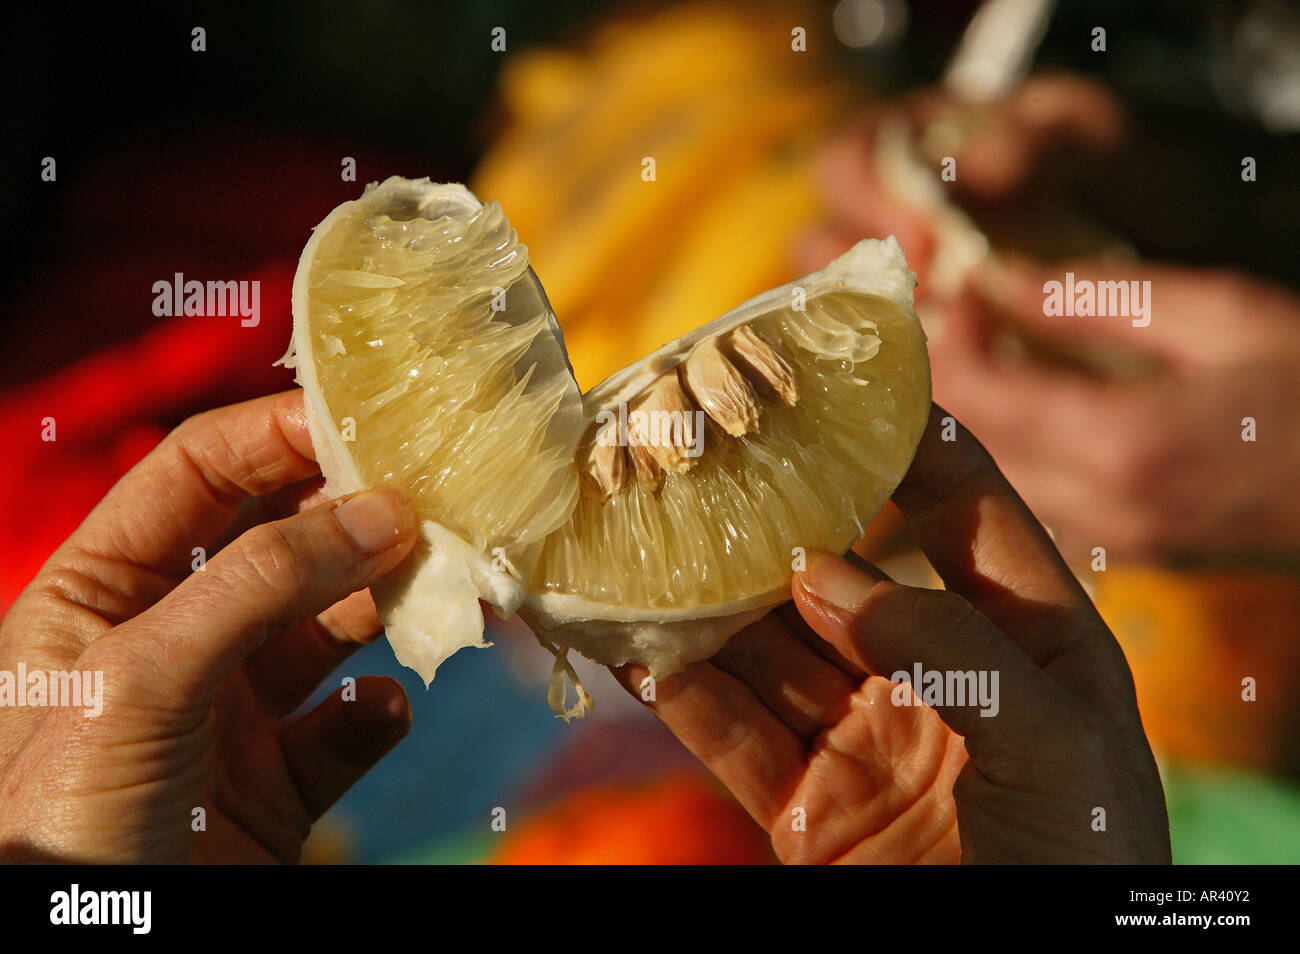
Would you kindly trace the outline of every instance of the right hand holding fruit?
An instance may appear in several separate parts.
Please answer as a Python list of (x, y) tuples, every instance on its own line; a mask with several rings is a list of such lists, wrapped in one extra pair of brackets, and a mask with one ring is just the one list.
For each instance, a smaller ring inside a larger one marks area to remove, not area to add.
[[(716, 775), (771, 834), (777, 855), (785, 862), (1169, 863), (1171, 850), (1161, 782), (1138, 715), (1132, 678), (1121, 650), (1042, 529), (974, 438), (959, 426), (953, 443), (939, 439), (946, 412), (935, 407), (911, 470), (894, 497), (914, 535), (950, 589), (946, 592), (900, 586), (875, 569), (815, 553), (793, 583), (794, 601), (739, 634), (711, 661), (694, 664), (657, 685), (652, 710)], [(900, 706), (889, 675), (919, 664), (926, 671), (981, 671), (998, 674), (996, 714), (986, 717), (971, 705)], [(645, 669), (626, 665), (617, 674), (638, 697)]]

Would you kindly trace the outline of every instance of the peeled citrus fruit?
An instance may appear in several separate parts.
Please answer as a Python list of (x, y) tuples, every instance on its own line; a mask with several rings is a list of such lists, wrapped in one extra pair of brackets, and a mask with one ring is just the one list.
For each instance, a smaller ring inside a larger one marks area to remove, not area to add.
[[(929, 412), (929, 370), (923, 333), (912, 309), (913, 277), (895, 240), (865, 240), (822, 270), (751, 300), (580, 394), (547, 299), (499, 205), (482, 205), (464, 187), (392, 178), (337, 209), (318, 226), (302, 257), (294, 287), (294, 338), (288, 359), (304, 389), (312, 435), (331, 494), (388, 481), (410, 491), (421, 519), (421, 541), (410, 561), (372, 591), (398, 658), (430, 681), (438, 664), (462, 646), (483, 645), (480, 597), (505, 618), (518, 610), (556, 659), (550, 702), (559, 713), (580, 714), (589, 703), (565, 658), (570, 647), (606, 665), (641, 662), (659, 677), (712, 654), (737, 630), (787, 598), (792, 571), (808, 548), (847, 550), (906, 473)], [(564, 676), (574, 681), (579, 702), (566, 711)]]

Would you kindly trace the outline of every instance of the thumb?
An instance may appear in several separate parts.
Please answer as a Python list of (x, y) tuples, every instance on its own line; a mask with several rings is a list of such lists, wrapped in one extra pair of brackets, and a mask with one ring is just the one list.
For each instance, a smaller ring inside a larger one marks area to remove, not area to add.
[(236, 539), (149, 610), (119, 627), (110, 638), (135, 661), (143, 660), (145, 684), (175, 700), (204, 701), (273, 632), (320, 613), (348, 595), (371, 584), (398, 565), (411, 550), (416, 534), (417, 517), (407, 496), (397, 488), (381, 487), (336, 500), (289, 518), (256, 526)]
[[(862, 560), (856, 566), (830, 553), (810, 552), (807, 569), (798, 574), (793, 589), (796, 607), (810, 627), (848, 659), (869, 672), (888, 677), (901, 671), (911, 677), (918, 663), (924, 672), (941, 672), (945, 686), (951, 684), (948, 675), (987, 674), (985, 684), (996, 689), (994, 705), (981, 709), (976, 698), (954, 699), (946, 695), (933, 706), (949, 727), (976, 745), (1033, 727), (1050, 706), (1051, 681), (1014, 642), (963, 598), (951, 592), (902, 586)], [(919, 697), (923, 686), (912, 686)]]

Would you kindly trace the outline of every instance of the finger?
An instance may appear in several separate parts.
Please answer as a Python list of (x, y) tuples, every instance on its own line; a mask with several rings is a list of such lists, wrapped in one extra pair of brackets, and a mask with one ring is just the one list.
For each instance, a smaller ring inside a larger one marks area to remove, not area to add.
[(981, 435), (990, 452), (994, 454), (1008, 482), (1015, 488), (1035, 518), (1040, 522), (1069, 566), (1092, 560), (1094, 547), (1103, 546), (1110, 558), (1154, 560), (1152, 532), (1157, 517), (1152, 501), (1130, 493), (1126, 487), (1114, 485), (1097, 467), (1076, 467), (1029, 443), (997, 431)]
[(968, 743), (984, 747), (1026, 733), (1057, 707), (1046, 675), (1005, 635), (956, 594), (897, 585), (877, 570), (869, 573), (832, 554), (811, 552), (806, 570), (796, 575), (795, 603), (810, 626), (843, 654), (872, 673), (898, 682), (904, 674), (910, 678), (918, 662), (924, 671), (984, 673), (986, 686), (996, 686), (992, 709), (982, 709), (972, 700), (957, 700), (946, 696), (933, 706), (952, 729), (968, 739)]
[[(1221, 336), (1225, 316), (1243, 313), (1243, 301), (1250, 296), (1245, 284), (1227, 273), (1128, 261), (1091, 259), (1045, 264), (1006, 255), (984, 263), (971, 274), (976, 288), (1009, 322), (1055, 341), (1104, 344), (1153, 355), (1174, 368), (1198, 368), (1214, 362), (1233, 363), (1244, 350), (1254, 346), (1250, 335)], [(1222, 339), (1214, 348), (1206, 348), (1205, 341)]]
[(1072, 556), (1085, 555), (1098, 545), (1115, 554), (1151, 556), (1154, 506), (1150, 497), (1135, 490), (1134, 477), (1160, 467), (1161, 443), (1151, 438), (1164, 430), (1168, 409), (1177, 399), (1167, 382), (1103, 383), (1030, 365), (994, 362), (985, 354), (987, 329), (977, 310), (957, 302), (950, 311), (930, 351), (935, 388), (935, 402), (951, 409), (979, 437), (1000, 463), (1002, 472), (1034, 514), (1057, 533), (1054, 546)]
[(941, 439), (948, 414), (936, 404), (912, 465), (893, 498), (907, 520), (911, 533), (947, 586), (1004, 631), (1038, 665), (1049, 669), (1053, 677), (1077, 694), (1100, 705), (1129, 705), (1131, 680), (1121, 651), (1047, 534), (997, 468), (985, 450), (964, 427), (952, 420), (952, 441)]
[(973, 365), (959, 371), (951, 371), (951, 351), (943, 358), (935, 360), (934, 401), (948, 408), (993, 451), (999, 461), (1019, 457), (1032, 461), (1039, 469), (1057, 472), (1053, 480), (1070, 473), (1095, 489), (1117, 483), (1135, 459), (1147, 453), (1138, 443), (1152, 432), (1145, 425), (1157, 417), (1161, 397), (1152, 392), (1127, 401), (1103, 388), (1085, 386), (1062, 376), (1029, 369), (1006, 369), (990, 365), (984, 375)]
[(1144, 392), (1024, 361), (998, 360), (993, 353), (995, 335), (990, 315), (976, 298), (966, 295), (951, 303), (930, 347), (936, 400), (951, 408), (979, 435), (1005, 434), (1018, 437), (1017, 442), (1060, 457), (1062, 463), (1084, 468), (1097, 460), (1114, 442), (1107, 440), (1119, 420), (1127, 419), (1151, 402)]
[(1037, 172), (1050, 167), (1053, 157), (1069, 159), (1086, 152), (1107, 152), (1119, 144), (1125, 132), (1124, 112), (1112, 96), (1093, 82), (1065, 76), (1034, 77), (1016, 89), (1007, 99), (982, 111), (983, 122), (976, 121), (956, 156), (961, 173), (957, 186), (984, 199), (1002, 198), (1021, 187)]
[(192, 548), (217, 538), (235, 515), (244, 498), (262, 495), (318, 474), (299, 389), (207, 412), (185, 421), (112, 488), (64, 545), (180, 578), (190, 572)]
[[(676, 674), (656, 681), (652, 711), (697, 758), (731, 791), (756, 821), (768, 829), (777, 820), (803, 772), (807, 748), (741, 681), (708, 662), (698, 662)], [(627, 665), (612, 671), (620, 683), (639, 700), (648, 671), (640, 665)]]
[(808, 625), (793, 602), (788, 602), (777, 607), (774, 612), (783, 620), (789, 630), (806, 645), (829, 663), (847, 674), (855, 683), (861, 684), (870, 674), (860, 666), (847, 659), (836, 649), (819, 636)]
[(1123, 138), (1127, 122), (1122, 105), (1107, 89), (1094, 81), (1075, 76), (1043, 74), (1031, 77), (1014, 90), (1007, 105), (1008, 114), (1025, 128), (1034, 131), (1043, 143), (1060, 142), (1085, 145), (1096, 150), (1106, 150), (1116, 147)]
[[(1090, 605), (1081, 587), (1056, 550), (1045, 531), (1004, 478), (989, 455), (975, 438), (940, 406), (935, 404), (911, 467), (892, 497), (907, 520), (909, 530), (948, 588), (968, 599), (981, 613), (986, 603), (996, 611), (1000, 599), (1013, 595), (1085, 611)], [(1036, 641), (1031, 634), (1010, 633), (1021, 638), (1027, 653), (1041, 663), (1059, 648), (1049, 639)], [(998, 625), (1015, 625), (1017, 620), (992, 617)]]
[(285, 761), (307, 811), (313, 820), (317, 819), (407, 734), (413, 721), (410, 704), (399, 682), (389, 677), (363, 676), (353, 685), (341, 688), (300, 719), (284, 728), (281, 737)]
[[(63, 669), (71, 665), (84, 648), (112, 628), (144, 612), (177, 586), (177, 577), (147, 567), (64, 544), (15, 603), (7, 619), (17, 625), (13, 649), (22, 649), (29, 666), (39, 662), (43, 668)], [(327, 501), (319, 476), (279, 489), (266, 496), (246, 498), (222, 536), (206, 547), (205, 560), (257, 524), (291, 515)], [(6, 647), (0, 647), (0, 664), (5, 660)]]
[(950, 141), (949, 150), (955, 145), (955, 163), (961, 174), (952, 182), (954, 190), (984, 201), (1002, 199), (1026, 186), (1035, 173), (1043, 143), (1032, 131), (1023, 127), (1004, 112), (957, 105), (924, 133), (930, 142)]
[(362, 589), (348, 596), (318, 616), (301, 622), (282, 632), (274, 634), (245, 661), (245, 671), (256, 694), (278, 714), (286, 715), (302, 704), (322, 681), (360, 647), (369, 644), (383, 634), (383, 628), (369, 590)]
[(259, 524), (286, 518), (324, 503), (331, 498), (325, 493), (323, 478), (317, 476), (281, 488), (267, 495), (247, 498), (240, 505), (231, 522), (208, 549), (209, 554), (215, 554), (246, 532)]
[(858, 687), (858, 683), (819, 655), (791, 631), (776, 614), (769, 614), (732, 637), (710, 661), (747, 685), (760, 701), (805, 742), (810, 742), (825, 727), (836, 722), (848, 706), (848, 698)]
[(855, 238), (895, 236), (903, 250), (910, 268), (923, 275), (934, 249), (933, 230), (925, 213), (910, 206), (898, 198), (882, 184), (875, 171), (874, 121), (854, 124), (829, 144), (819, 159), (817, 172), (821, 188), (827, 197), (840, 231), (852, 234)]
[(206, 699), (270, 634), (319, 613), (395, 568), (413, 547), (417, 519), (408, 497), (396, 488), (384, 487), (346, 497), (291, 518), (255, 527), (209, 561), (206, 570), (192, 575), (150, 610), (120, 627), (109, 638), (118, 642), (113, 648), (134, 654), (163, 693), (188, 700)]
[(1093, 380), (1032, 365), (993, 361), (987, 354), (986, 330), (977, 309), (958, 304), (951, 309), (931, 349), (935, 401), (951, 409), (989, 447), (1013, 485), (1028, 497), (1028, 490), (1082, 485), (1084, 493), (1074, 514), (1094, 514), (1105, 501), (1096, 499), (1098, 488), (1122, 494), (1128, 491), (1129, 476), (1160, 449), (1150, 438), (1164, 429), (1173, 395), (1162, 381), (1131, 385)]

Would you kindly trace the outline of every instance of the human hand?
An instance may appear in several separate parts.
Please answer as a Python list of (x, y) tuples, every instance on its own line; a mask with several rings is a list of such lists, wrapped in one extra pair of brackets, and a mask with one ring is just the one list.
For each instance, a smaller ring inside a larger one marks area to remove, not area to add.
[[(1141, 560), (1228, 558), (1294, 559), (1300, 534), (1300, 503), (1293, 490), (1300, 477), (1300, 442), (1295, 439), (1295, 417), (1300, 404), (1300, 297), (1243, 275), (1197, 269), (1088, 261), (1047, 265), (1011, 261), (979, 271), (979, 293), (947, 308), (944, 325), (930, 340), (935, 396), (979, 435), (1034, 512), (1053, 530), (1060, 548), (1071, 558), (1084, 559), (1099, 545), (1112, 557)], [(1139, 327), (1128, 317), (1064, 317), (1044, 315), (1045, 282), (1063, 282), (1068, 270), (1076, 281), (1149, 281), (1148, 324)], [(1082, 375), (1032, 359), (999, 356), (997, 321), (1062, 351), (1145, 361), (1154, 373), (1128, 379)], [(1242, 440), (1247, 417), (1254, 420), (1255, 441)]]
[(1081, 77), (1059, 74), (1042, 74), (1029, 77), (1002, 100), (977, 106), (962, 104), (941, 88), (920, 89), (888, 105), (860, 115), (839, 131), (825, 147), (818, 163), (819, 181), (829, 215), (828, 222), (808, 236), (801, 250), (801, 266), (811, 270), (844, 252), (864, 235), (897, 237), (911, 267), (926, 287), (927, 268), (938, 240), (930, 212), (893, 193), (881, 180), (876, 161), (876, 133), (885, 117), (903, 120), (912, 130), (921, 159), (934, 167), (937, 179), (945, 156), (955, 159), (956, 178), (942, 182), (955, 200), (978, 208), (1004, 202), (1040, 178), (1070, 181), (1082, 164), (1114, 150), (1125, 137), (1127, 121), (1121, 105), (1104, 87)]
[[(312, 823), (407, 732), (411, 710), (399, 683), (388, 678), (362, 677), (347, 702), (342, 689), (293, 722), (288, 717), (353, 649), (379, 636), (380, 625), (366, 587), (398, 564), (413, 545), (416, 521), (411, 505), (398, 490), (381, 489), (330, 502), (322, 495), (299, 390), (209, 412), (186, 421), (116, 485), (25, 589), (0, 625), (0, 671), (103, 671), (102, 714), (89, 719), (80, 707), (0, 708), (0, 859), (90, 862), (295, 862)], [(202, 571), (190, 572), (196, 545), (213, 554)], [(198, 808), (204, 809), (206, 830), (193, 831)]]
[[(1169, 862), (1168, 824), (1160, 780), (1138, 714), (1132, 680), (1121, 650), (1041, 528), (970, 433), (957, 427), (955, 443), (939, 439), (945, 412), (936, 407), (908, 475), (894, 497), (912, 532), (947, 584), (948, 592), (899, 586), (871, 567), (852, 565), (830, 554), (814, 554), (792, 585), (794, 600), (738, 634), (715, 657), (658, 682), (651, 709), (728, 788), (770, 834), (778, 857), (785, 862)], [(889, 675), (918, 663), (927, 671), (998, 673), (997, 714), (986, 718), (976, 707), (896, 705)], [(646, 669), (628, 664), (615, 674), (638, 699)], [(1093, 830), (1098, 808), (1105, 811), (1105, 830)]]

